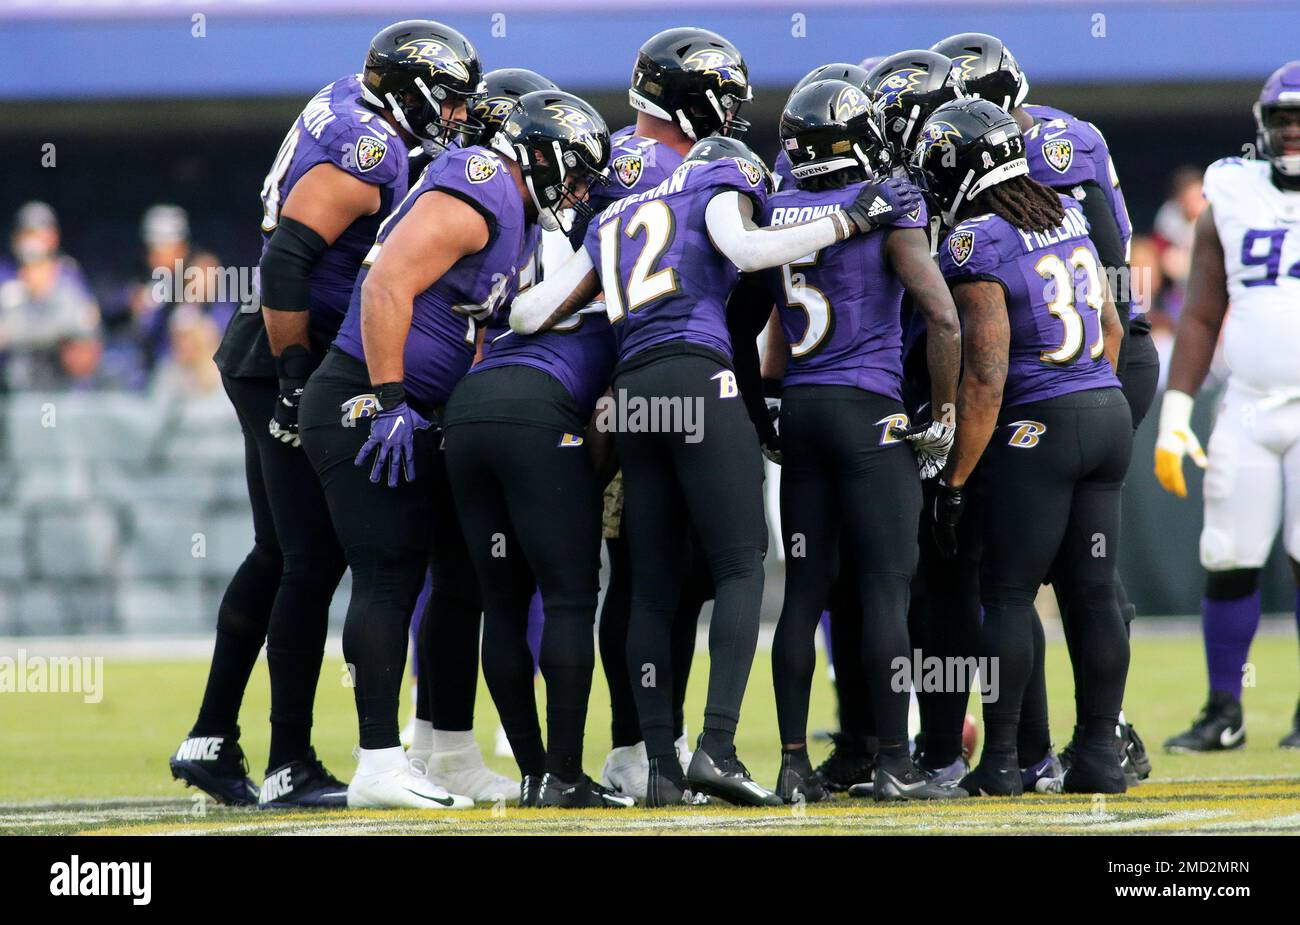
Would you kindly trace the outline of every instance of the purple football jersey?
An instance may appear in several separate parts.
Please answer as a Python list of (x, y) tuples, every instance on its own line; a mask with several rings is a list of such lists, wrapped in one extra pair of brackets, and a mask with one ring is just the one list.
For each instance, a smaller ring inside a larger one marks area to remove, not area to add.
[(940, 269), (951, 284), (969, 281), (995, 281), (1004, 287), (1010, 326), (1009, 364), (1003, 399), (1004, 408), (1083, 390), (1118, 386), (1118, 380), (1104, 355), (1101, 322), (1102, 291), (1100, 265), (1080, 206), (1074, 200), (1061, 196), (1066, 213), (1062, 226), (1044, 234), (1022, 231), (992, 213), (961, 221), (948, 235), (940, 249)]
[(707, 232), (705, 212), (714, 195), (733, 189), (755, 198), (757, 215), (767, 195), (763, 176), (750, 164), (732, 157), (716, 161), (685, 163), (654, 188), (620, 199), (592, 221), (584, 243), (602, 279), (606, 305), (619, 347), (619, 360), (624, 360), (648, 348), (679, 339), (711, 349), (729, 360), (732, 355), (725, 315), (725, 305), (740, 275), (735, 266), (713, 246)]
[(407, 192), (409, 156), (395, 129), (362, 102), (358, 75), (351, 75), (326, 86), (311, 99), (286, 136), (260, 194), (263, 202), (263, 254), (279, 220), (281, 208), (296, 184), (310, 169), (327, 162), (366, 182), (380, 187), (381, 207), (374, 215), (356, 219), (322, 254), (310, 275), (311, 305), (310, 311), (313, 340), (323, 347), (332, 340), (348, 308), (359, 269), (384, 219)]
[(527, 236), (523, 201), (505, 164), (495, 152), (479, 146), (451, 149), (432, 162), (383, 227), (356, 281), (348, 311), (334, 345), (355, 358), (365, 361), (360, 326), (362, 285), (387, 236), (398, 226), (421, 195), (434, 190), (445, 192), (473, 205), (487, 220), (490, 233), (488, 244), (477, 253), (461, 258), (432, 286), (415, 297), (411, 324), (404, 350), (404, 386), (410, 395), (432, 406), (442, 406), (473, 360), (478, 327), (513, 298), (519, 269), (529, 256), (524, 249)]
[(1095, 182), (1104, 192), (1114, 215), (1126, 248), (1133, 233), (1122, 190), (1104, 137), (1094, 125), (1055, 108), (1038, 105), (1025, 105), (1023, 109), (1034, 118), (1035, 124), (1024, 135), (1031, 178), (1044, 185), (1059, 189), (1077, 186), (1089, 181)]
[(543, 334), (521, 335), (507, 329), (493, 340), (484, 344), (484, 359), (470, 370), (470, 374), (500, 366), (521, 365), (540, 370), (558, 380), (573, 399), (582, 420), (589, 418), (598, 400), (610, 383), (616, 358), (616, 349), (605, 307), (599, 303), (593, 303)]
[[(902, 282), (890, 267), (884, 247), (889, 233), (881, 230), (834, 244), (791, 264), (765, 271), (764, 276), (780, 309), (780, 321), (792, 351), (783, 382), (787, 385), (845, 385), (901, 400), (902, 364), (901, 304), (904, 292)], [(851, 203), (865, 183), (857, 183), (838, 190), (811, 191), (789, 188), (771, 196), (763, 208), (760, 224), (766, 227), (807, 222)], [(923, 204), (917, 210), (894, 224), (898, 228), (926, 228), (929, 220)]]

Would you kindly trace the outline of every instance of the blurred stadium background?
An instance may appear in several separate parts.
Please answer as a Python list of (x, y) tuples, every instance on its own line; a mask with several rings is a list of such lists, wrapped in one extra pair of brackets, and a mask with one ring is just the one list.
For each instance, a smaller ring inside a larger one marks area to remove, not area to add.
[[(927, 45), (956, 31), (997, 33), (1014, 50), (1031, 80), (1030, 102), (1050, 103), (1097, 123), (1110, 142), (1135, 226), (1133, 257), (1164, 361), (1178, 313), (1203, 167), (1254, 142), (1251, 103), (1268, 72), (1294, 56), (1295, 2), (1217, 0), (1018, 0), (932, 3), (885, 0), (611, 0), (598, 6), (573, 0), (450, 0), (436, 4), (340, 0), (1, 0), (0, 5), (0, 228), (0, 615), (0, 635), (204, 633), (214, 622), (219, 593), (252, 539), (238, 430), (210, 358), (236, 299), (168, 301), (151, 294), (154, 267), (191, 266), (251, 270), (259, 258), (259, 188), (285, 130), (312, 92), (360, 66), (370, 36), (392, 20), (431, 16), (456, 25), (476, 42), (486, 67), (527, 66), (592, 99), (615, 129), (631, 120), (624, 90), (636, 49), (645, 38), (668, 25), (699, 24), (728, 35), (746, 54), (756, 88), (753, 140), (763, 155), (775, 154), (775, 125), (789, 86), (815, 65)], [(1126, 503), (1121, 569), (1141, 617), (1196, 613), (1202, 582), (1195, 555), (1200, 524), (1199, 473), (1192, 472), (1188, 503), (1164, 496), (1151, 475), (1154, 412), (1137, 442)], [(1276, 551), (1264, 592), (1265, 611), (1291, 610), (1293, 591)], [(782, 592), (774, 543), (766, 609), (773, 618)], [(1207, 436), (1211, 402), (1198, 402), (1197, 429)], [(334, 602), (337, 621), (347, 603), (346, 585)]]

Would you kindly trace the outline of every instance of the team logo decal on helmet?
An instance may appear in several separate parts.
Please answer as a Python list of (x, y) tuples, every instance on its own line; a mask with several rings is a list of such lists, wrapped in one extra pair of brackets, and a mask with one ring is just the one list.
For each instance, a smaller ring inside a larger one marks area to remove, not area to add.
[(949, 123), (941, 121), (931, 121), (925, 125), (918, 146), (918, 160), (933, 148), (938, 147), (953, 147), (961, 139), (961, 133)]
[(381, 163), (387, 151), (387, 143), (373, 136), (365, 135), (358, 140), (355, 150), (355, 157), (356, 167), (359, 172), (367, 172)]
[(724, 51), (713, 49), (701, 49), (692, 53), (682, 60), (682, 67), (686, 70), (715, 75), (720, 81), (734, 83), (743, 88), (747, 86), (747, 77), (741, 64)]
[(1072, 161), (1073, 153), (1073, 146), (1071, 141), (1067, 139), (1056, 139), (1045, 143), (1042, 148), (1043, 156), (1051, 167), (1059, 173), (1064, 173), (1069, 167)]
[(485, 155), (475, 153), (466, 160), (466, 178), (473, 183), (482, 183), (487, 181), (495, 175), (499, 166), (496, 160)]
[(973, 253), (975, 235), (973, 231), (967, 230), (959, 230), (949, 236), (947, 244), (950, 254), (958, 267), (963, 266)]
[(505, 119), (513, 108), (516, 100), (509, 97), (492, 97), (484, 100), (475, 107), (475, 115), (482, 121), (490, 121), (499, 124)]
[(870, 104), (867, 96), (856, 87), (848, 86), (841, 90), (834, 103), (833, 110), (836, 118), (845, 122), (854, 117), (870, 111)]
[[(589, 115), (567, 103), (560, 102), (545, 107), (557, 123), (567, 129), (569, 140), (581, 145), (590, 153), (592, 161), (598, 161), (602, 158), (603, 147), (598, 128)], [(571, 168), (576, 166), (576, 163), (565, 165)]]
[(927, 76), (926, 72), (918, 68), (905, 68), (891, 75), (882, 82), (877, 91), (877, 104), (882, 110), (893, 106), (902, 94), (910, 90), (915, 90), (921, 87), (923, 79)]
[(626, 154), (614, 159), (612, 163), (614, 175), (625, 188), (633, 188), (642, 175), (644, 168), (644, 160), (640, 154)]
[(470, 81), (470, 75), (466, 65), (451, 48), (441, 41), (429, 38), (414, 39), (399, 46), (397, 50), (405, 52), (407, 60), (419, 61), (426, 64), (429, 68), (431, 76), (447, 74), (461, 81)]

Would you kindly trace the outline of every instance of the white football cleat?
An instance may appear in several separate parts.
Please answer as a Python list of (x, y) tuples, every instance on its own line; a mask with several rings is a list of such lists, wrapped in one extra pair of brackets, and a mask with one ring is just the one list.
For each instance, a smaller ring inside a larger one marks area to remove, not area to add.
[(474, 801), (468, 797), (452, 793), (428, 780), (421, 762), (409, 763), (403, 760), (402, 764), (363, 774), (358, 771), (348, 786), (347, 799), (348, 808), (396, 808), (430, 810), (465, 809), (473, 807)]
[(466, 793), (475, 801), (491, 803), (502, 801), (509, 803), (518, 802), (520, 795), (520, 785), (518, 781), (492, 771), (485, 765), (477, 741), (458, 748), (432, 752), (427, 761), (426, 780), (455, 793)]
[(604, 786), (644, 802), (647, 792), (649, 765), (645, 742), (641, 741), (632, 746), (616, 747), (609, 752), (602, 771), (601, 781)]

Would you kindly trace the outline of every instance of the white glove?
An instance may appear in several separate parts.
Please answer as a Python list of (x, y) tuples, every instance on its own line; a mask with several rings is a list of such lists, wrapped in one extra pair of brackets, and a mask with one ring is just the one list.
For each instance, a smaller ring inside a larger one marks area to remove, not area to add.
[(1156, 477), (1165, 490), (1181, 498), (1186, 498), (1187, 492), (1182, 463), (1184, 455), (1189, 455), (1195, 465), (1203, 469), (1208, 465), (1208, 459), (1190, 424), (1190, 419), (1194, 400), (1192, 396), (1180, 391), (1171, 389), (1166, 392), (1162, 401), (1156, 445), (1154, 467)]
[(929, 421), (907, 428), (895, 427), (890, 430), (892, 435), (910, 442), (916, 455), (920, 476), (923, 480), (932, 478), (941, 472), (945, 466), (955, 438), (955, 426), (941, 421)]

